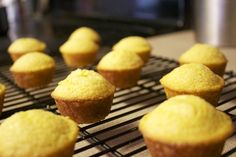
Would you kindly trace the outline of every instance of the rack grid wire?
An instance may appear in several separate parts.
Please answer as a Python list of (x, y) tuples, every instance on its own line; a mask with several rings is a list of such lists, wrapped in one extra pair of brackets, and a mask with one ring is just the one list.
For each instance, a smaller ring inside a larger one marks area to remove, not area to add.
[[(142, 116), (155, 108), (166, 99), (163, 88), (159, 83), (159, 79), (178, 65), (175, 60), (154, 56), (153, 55), (143, 69), (141, 77), (136, 86), (128, 89), (118, 89), (115, 94), (110, 114), (102, 121), (87, 125), (80, 125), (80, 135), (78, 136), (74, 151), (74, 157), (81, 156), (93, 156), (91, 157), (104, 156), (118, 157), (129, 156), (149, 156), (149, 155), (142, 137), (138, 129), (138, 122)], [(67, 68), (62, 59), (58, 57), (55, 57), (57, 65), (54, 80), (47, 86), (42, 88), (22, 89), (16, 86), (9, 71), (9, 66), (4, 66), (0, 67), (0, 82), (6, 85), (7, 89), (5, 98), (3, 111), (0, 117), (0, 123), (6, 118), (17, 112), (25, 110), (40, 108), (59, 114), (54, 101), (50, 95), (59, 81), (64, 79), (71, 71), (71, 69)], [(220, 106), (216, 109), (223, 111), (229, 115), (230, 115), (236, 126), (236, 74), (231, 71), (225, 73), (224, 77), (225, 81), (225, 85), (219, 102)], [(232, 136), (226, 141), (226, 145), (222, 153), (222, 157), (236, 157), (236, 132), (234, 132)], [(92, 66), (87, 69), (96, 69)]]

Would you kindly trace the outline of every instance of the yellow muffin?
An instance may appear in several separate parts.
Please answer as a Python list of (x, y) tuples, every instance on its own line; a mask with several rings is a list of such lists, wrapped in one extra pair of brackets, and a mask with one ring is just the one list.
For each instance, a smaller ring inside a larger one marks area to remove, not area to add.
[(38, 52), (33, 52), (25, 55), (20, 58), (11, 66), (10, 70), (14, 78), (17, 85), (22, 88), (28, 88), (44, 86), (51, 82), (52, 80), (55, 69), (55, 63), (53, 58), (45, 54)]
[(121, 40), (116, 44), (113, 46), (113, 50), (123, 50), (129, 52), (133, 52), (139, 55), (142, 59), (145, 64), (148, 60), (150, 56), (151, 50), (152, 49), (151, 46), (145, 38), (138, 36), (128, 36), (130, 37), (126, 37)]
[(180, 64), (193, 63), (200, 63), (205, 65), (211, 69), (212, 71), (221, 76), (223, 76), (226, 67), (227, 61), (227, 60), (223, 53), (217, 48), (207, 44), (202, 44), (198, 43), (200, 44), (196, 44), (191, 48), (183, 54), (180, 56), (179, 60)]
[(51, 95), (55, 100), (57, 106), (61, 114), (70, 117), (78, 123), (80, 124), (87, 123), (91, 123), (99, 121), (105, 118), (109, 114), (114, 94), (116, 88), (112, 85), (104, 78), (99, 74), (91, 70), (85, 70), (77, 69), (68, 75), (66, 79), (60, 82)]
[(86, 39), (84, 40), (89, 40), (93, 41), (98, 44), (101, 42), (101, 38), (99, 34), (94, 30), (92, 28), (86, 27), (81, 27), (77, 29), (70, 35), (69, 39), (76, 40), (81, 40)]
[(210, 104), (204, 100), (199, 97), (191, 95), (181, 95), (169, 99), (159, 105), (156, 109), (144, 116), (141, 120), (139, 124), (139, 128), (144, 137), (145, 141), (150, 152), (153, 157), (220, 157), (224, 144), (225, 140), (233, 133), (233, 124), (229, 116), (222, 112), (217, 110)]
[(213, 73), (209, 68), (202, 64), (195, 63), (191, 63), (189, 64), (185, 64), (175, 69), (163, 77), (160, 81), (161, 83), (164, 87), (166, 94), (168, 98), (172, 97), (176, 95), (187, 94), (191, 94), (199, 96), (203, 98), (212, 104), (216, 106), (220, 96), (221, 91), (224, 85), (224, 80), (219, 76)]
[(122, 88), (126, 88), (134, 86), (137, 82), (140, 76), (142, 66), (144, 64), (142, 60), (139, 56), (132, 52), (128, 53), (124, 51), (120, 50), (120, 51), (117, 50), (115, 51), (110, 52), (103, 57), (98, 64), (97, 67), (98, 72), (102, 75), (109, 81), (117, 87)]
[(6, 87), (2, 84), (0, 82), (0, 114), (1, 114), (3, 106), (5, 93), (6, 89)]
[(68, 40), (61, 46), (59, 50), (61, 52), (65, 62), (68, 66), (74, 68), (87, 66), (94, 63), (96, 60), (96, 55), (99, 49), (99, 47), (97, 44), (90, 40)]
[(72, 157), (74, 147), (78, 133), (78, 128), (75, 122), (74, 122), (67, 117), (56, 115), (47, 111), (39, 110), (30, 110), (28, 111), (15, 113), (15, 114), (8, 118), (1, 124), (0, 129), (0, 151), (1, 157)]
[(44, 52), (46, 48), (46, 44), (45, 43), (34, 38), (20, 38), (16, 40), (9, 46), (8, 51), (13, 61), (15, 61), (23, 55), (27, 53), (36, 51), (40, 52)]

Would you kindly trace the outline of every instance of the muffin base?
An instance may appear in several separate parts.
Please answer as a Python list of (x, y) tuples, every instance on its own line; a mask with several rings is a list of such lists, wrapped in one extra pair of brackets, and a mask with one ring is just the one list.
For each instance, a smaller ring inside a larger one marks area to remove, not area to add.
[(19, 58), (25, 54), (26, 53), (10, 53), (10, 56), (13, 61), (15, 61)]
[(143, 59), (143, 61), (145, 65), (148, 61), (150, 57), (150, 52), (146, 52), (144, 53), (137, 53), (137, 56), (138, 54), (140, 58), (141, 57), (142, 61)]
[(72, 68), (76, 68), (83, 67), (93, 64), (96, 60), (96, 52), (91, 52), (93, 53), (82, 53), (72, 54), (66, 53), (62, 54), (64, 60), (67, 66)]
[(74, 153), (74, 146), (76, 141), (74, 141), (74, 142), (70, 144), (64, 148), (60, 150), (59, 150), (51, 155), (47, 157), (60, 157), (58, 156), (63, 157), (72, 157)]
[(38, 71), (32, 72), (19, 72), (11, 71), (12, 74), (14, 78), (16, 84), (21, 88), (28, 88), (41, 87), (46, 85), (52, 81), (55, 69), (54, 67), (52, 68), (50, 68)]
[(2, 113), (3, 105), (4, 101), (5, 91), (1, 93), (0, 96), (0, 115)]
[(98, 72), (104, 77), (112, 84), (119, 88), (128, 88), (133, 86), (136, 85), (138, 80), (139, 80), (141, 71), (141, 68), (136, 68), (138, 69), (122, 70), (118, 71), (112, 70), (106, 70), (98, 69)]
[(218, 90), (213, 91), (197, 92), (193, 92), (177, 91), (173, 90), (166, 87), (164, 87), (164, 88), (167, 98), (173, 97), (179, 95), (187, 94), (194, 95), (198, 96), (204, 99), (214, 106), (218, 106), (218, 101), (220, 97), (220, 94), (223, 88), (223, 87)]
[[(27, 54), (27, 52), (25, 53), (18, 53), (14, 52), (16, 53), (9, 53), (12, 60), (15, 61), (21, 57), (22, 56), (26, 54)], [(36, 52), (40, 52), (44, 53), (45, 52), (39, 51)], [(29, 51), (29, 53), (30, 53), (30, 52)]]
[(68, 101), (70, 100), (64, 100), (55, 98), (55, 101), (58, 109), (62, 115), (67, 116), (68, 116), (79, 124), (85, 124), (97, 122), (104, 119), (109, 114), (111, 107), (113, 99), (114, 94), (112, 95), (101, 99), (89, 100), (74, 100)]
[(183, 145), (177, 145), (169, 144), (161, 142), (144, 137), (145, 141), (146, 144), (148, 149), (151, 154), (152, 157), (220, 157), (222, 152), (225, 141), (220, 142), (218, 143), (193, 145), (189, 144)]
[(227, 63), (225, 62), (226, 63), (211, 65), (207, 65), (206, 63), (206, 66), (210, 68), (214, 73), (222, 77), (224, 74)]

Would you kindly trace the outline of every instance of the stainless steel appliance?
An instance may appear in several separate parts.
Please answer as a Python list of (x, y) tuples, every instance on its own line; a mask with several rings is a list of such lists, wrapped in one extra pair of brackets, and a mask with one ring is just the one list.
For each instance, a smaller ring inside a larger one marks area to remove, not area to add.
[(236, 5), (236, 1), (234, 0), (195, 0), (195, 17), (195, 24), (196, 38), (198, 42), (208, 43), (219, 46), (236, 46), (236, 30), (235, 32), (236, 24), (236, 11), (235, 7)]

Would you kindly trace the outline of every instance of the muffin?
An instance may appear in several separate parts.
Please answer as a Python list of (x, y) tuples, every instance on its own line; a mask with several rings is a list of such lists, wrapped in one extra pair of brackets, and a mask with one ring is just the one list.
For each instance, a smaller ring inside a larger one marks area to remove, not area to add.
[(210, 104), (204, 100), (199, 97), (191, 95), (181, 95), (169, 99), (161, 104), (155, 109), (151, 112), (144, 116), (141, 120), (139, 124), (139, 128), (144, 138), (148, 148), (150, 152), (153, 157), (220, 157), (225, 141), (233, 132), (233, 124), (229, 116), (222, 112), (217, 110)]
[(68, 40), (59, 48), (60, 52), (61, 52), (65, 62), (67, 65), (68, 66), (73, 68), (84, 67), (94, 63), (96, 60), (96, 56), (98, 49), (99, 51), (99, 47), (97, 44), (90, 40)]
[(114, 85), (119, 88), (126, 88), (131, 87), (135, 85), (139, 79), (141, 71), (141, 69), (143, 65), (144, 64), (142, 60), (139, 56), (132, 52), (128, 53), (124, 51), (119, 51), (118, 50), (110, 52), (103, 57), (98, 64), (97, 67), (98, 72)]
[(72, 157), (74, 147), (78, 133), (78, 128), (76, 123), (71, 120), (67, 117), (56, 115), (47, 111), (39, 110), (27, 110), (29, 111), (19, 112), (6, 119), (0, 126), (0, 151), (1, 157)]
[(52, 57), (49, 56), (45, 54), (38, 52), (33, 52), (25, 55), (20, 58), (11, 66), (10, 70), (17, 85), (22, 88), (29, 88), (45, 86), (46, 85), (52, 81), (53, 76), (55, 69), (55, 63)]
[(51, 95), (55, 100), (57, 107), (62, 115), (68, 116), (79, 124), (92, 123), (102, 120), (109, 114), (114, 94), (115, 90), (115, 87), (99, 74), (91, 70), (85, 70), (77, 69), (68, 75), (66, 79), (60, 82)]
[(84, 40), (82, 39), (89, 40), (90, 40), (98, 44), (101, 42), (101, 38), (99, 34), (94, 30), (92, 28), (86, 27), (81, 27), (77, 29), (70, 35), (69, 39), (75, 40), (79, 41), (77, 40)]
[(209, 68), (202, 64), (195, 63), (191, 63), (189, 64), (185, 64), (175, 69), (163, 77), (162, 77), (160, 81), (161, 83), (164, 87), (165, 92), (168, 98), (178, 95), (185, 94), (189, 94), (196, 95), (203, 98), (204, 99), (209, 102), (213, 105), (217, 106), (220, 95), (221, 92), (224, 85), (224, 80), (219, 76), (212, 72)]
[(151, 46), (145, 38), (138, 36), (128, 36), (130, 37), (126, 37), (119, 41), (118, 43), (113, 46), (113, 50), (117, 51), (118, 50), (123, 50), (129, 52), (133, 52), (139, 55), (142, 59), (144, 63), (147, 63), (149, 59), (151, 51)]
[(191, 48), (180, 56), (179, 61), (180, 64), (195, 63), (200, 63), (205, 65), (212, 70), (212, 71), (220, 76), (223, 76), (226, 66), (227, 62), (227, 60), (223, 53), (217, 48), (207, 44), (202, 44), (198, 43), (200, 44), (196, 44)]
[(4, 85), (0, 83), (0, 114), (1, 114), (3, 106), (5, 93), (6, 89)]
[(9, 53), (13, 61), (15, 61), (23, 55), (27, 53), (36, 51), (40, 52), (44, 52), (46, 48), (46, 44), (45, 43), (34, 38), (20, 38), (16, 40), (9, 46), (8, 50), (8, 54)]

